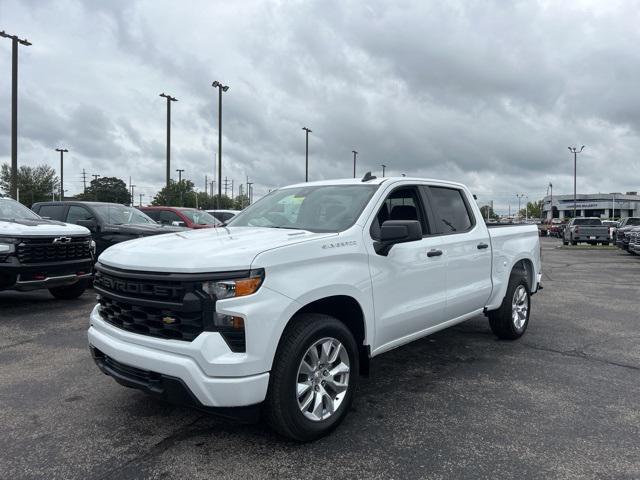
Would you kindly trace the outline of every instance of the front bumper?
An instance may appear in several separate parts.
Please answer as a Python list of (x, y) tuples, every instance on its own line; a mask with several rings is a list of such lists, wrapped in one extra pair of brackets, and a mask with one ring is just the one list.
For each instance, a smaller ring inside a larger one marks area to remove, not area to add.
[[(269, 372), (241, 377), (214, 377), (207, 375), (191, 357), (130, 342), (123, 341), (108, 333), (109, 329), (117, 330), (107, 325), (101, 325), (100, 329), (95, 327), (97, 322), (106, 323), (99, 319), (96, 308), (91, 315), (92, 324), (88, 332), (88, 337), (90, 348), (96, 349), (106, 356), (123, 365), (137, 369), (180, 380), (193, 397), (204, 407), (234, 407), (247, 406), (260, 403), (265, 400), (269, 378)], [(101, 367), (102, 371), (112, 376), (119, 381), (117, 376)], [(185, 343), (177, 340), (166, 340), (162, 342), (176, 342)], [(224, 340), (220, 339), (220, 345), (224, 345)], [(142, 390), (152, 390), (139, 386)]]
[(84, 259), (53, 263), (35, 264), (22, 264), (15, 262), (0, 263), (0, 289), (12, 289), (20, 291), (29, 291), (39, 289), (71, 285), (83, 279), (88, 279), (92, 277), (93, 273), (93, 259)]

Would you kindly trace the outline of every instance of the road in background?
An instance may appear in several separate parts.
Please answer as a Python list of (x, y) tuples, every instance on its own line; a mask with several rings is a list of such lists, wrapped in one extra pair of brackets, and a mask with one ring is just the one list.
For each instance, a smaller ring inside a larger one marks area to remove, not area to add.
[(640, 260), (618, 250), (558, 250), (559, 240), (543, 239), (544, 290), (533, 297), (533, 309), (528, 332), (519, 342), (497, 341), (483, 316), (375, 358), (370, 378), (363, 379), (351, 413), (333, 435), (311, 444), (297, 444), (281, 439), (262, 424), (239, 425), (158, 401), (137, 391), (121, 387), (95, 367), (86, 346), (87, 315), (95, 302), (92, 290), (77, 301), (56, 301), (45, 292), (0, 294), (0, 478), (122, 479), (131, 478), (240, 478), (244, 480), (263, 478), (640, 478), (640, 337), (638, 312)]

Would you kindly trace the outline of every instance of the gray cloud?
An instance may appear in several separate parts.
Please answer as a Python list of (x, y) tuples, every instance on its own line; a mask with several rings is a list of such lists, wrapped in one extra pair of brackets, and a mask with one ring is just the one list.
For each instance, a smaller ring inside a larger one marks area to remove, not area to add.
[[(54, 4), (5, 0), (0, 5), (1, 28), (27, 36), (35, 45), (20, 50), (20, 162), (30, 164), (45, 162), (57, 165), (54, 147), (64, 144), (71, 150), (65, 177), (71, 191), (80, 191), (80, 172), (130, 177), (148, 197), (164, 183), (165, 102), (157, 95), (164, 90), (180, 99), (173, 105), (172, 168), (181, 168), (201, 188), (214, 171), (213, 160), (217, 145), (217, 93), (210, 85), (215, 78), (232, 86), (224, 97), (223, 174), (241, 184), (249, 174), (259, 195), (274, 187), (300, 181), (304, 175), (304, 126), (310, 127), (310, 173), (312, 179), (351, 176), (351, 149), (359, 150), (359, 175), (387, 163), (390, 173), (447, 178), (466, 182), (485, 200), (493, 199), (501, 209), (515, 202), (515, 192), (528, 192), (533, 199), (542, 195), (551, 181), (557, 194), (572, 190), (572, 162), (566, 147), (575, 143), (588, 145), (580, 159), (579, 184), (582, 191), (621, 191), (638, 189), (637, 149), (640, 145), (640, 90), (634, 87), (640, 72), (637, 26), (640, 10), (633, 2), (587, 0), (552, 4), (540, 1), (500, 2), (339, 1), (289, 2), (130, 1), (90, 2), (63, 0)], [(0, 162), (9, 161), (10, 86), (8, 74), (0, 77)], [(10, 45), (0, 41), (0, 72), (10, 71)]]

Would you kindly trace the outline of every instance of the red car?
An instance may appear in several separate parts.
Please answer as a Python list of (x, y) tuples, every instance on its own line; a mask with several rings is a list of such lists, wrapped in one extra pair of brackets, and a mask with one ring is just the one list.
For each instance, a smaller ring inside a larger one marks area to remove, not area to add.
[(139, 207), (140, 210), (157, 222), (163, 225), (182, 226), (194, 229), (209, 228), (216, 227), (222, 225), (220, 221), (208, 213), (202, 210), (198, 210), (194, 208), (173, 207), (167, 206), (149, 206), (147, 207)]

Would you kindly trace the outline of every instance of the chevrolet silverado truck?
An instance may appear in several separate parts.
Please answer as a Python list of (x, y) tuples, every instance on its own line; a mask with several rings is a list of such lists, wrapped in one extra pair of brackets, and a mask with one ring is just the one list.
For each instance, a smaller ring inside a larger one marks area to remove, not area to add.
[(541, 253), (536, 225), (506, 225), (488, 229), (470, 191), (461, 183), (413, 178), (376, 178), (368, 174), (366, 178), (305, 183), (277, 189), (238, 214), (226, 227), (181, 232), (113, 245), (100, 256), (94, 285), (99, 301), (91, 313), (88, 340), (94, 360), (103, 372), (125, 386), (137, 388), (175, 403), (186, 404), (215, 413), (252, 418), (260, 408), (271, 426), (281, 434), (301, 442), (316, 439), (334, 429), (349, 411), (360, 375), (367, 372), (372, 357), (479, 315), (488, 315), (490, 328), (499, 338), (514, 340), (525, 334), (530, 318), (531, 296), (541, 287)]
[(43, 219), (23, 205), (11, 199), (0, 197), (0, 290), (9, 290), (26, 291), (38, 289), (47, 289), (54, 297), (62, 299), (72, 299), (80, 296), (86, 289), (93, 270), (95, 244), (92, 240), (89, 231), (84, 227)]
[(582, 242), (594, 245), (600, 243), (603, 245), (608, 245), (610, 240), (608, 227), (602, 225), (601, 219), (588, 217), (580, 217), (576, 218), (572, 218), (566, 227), (563, 233), (563, 245), (576, 245)]

